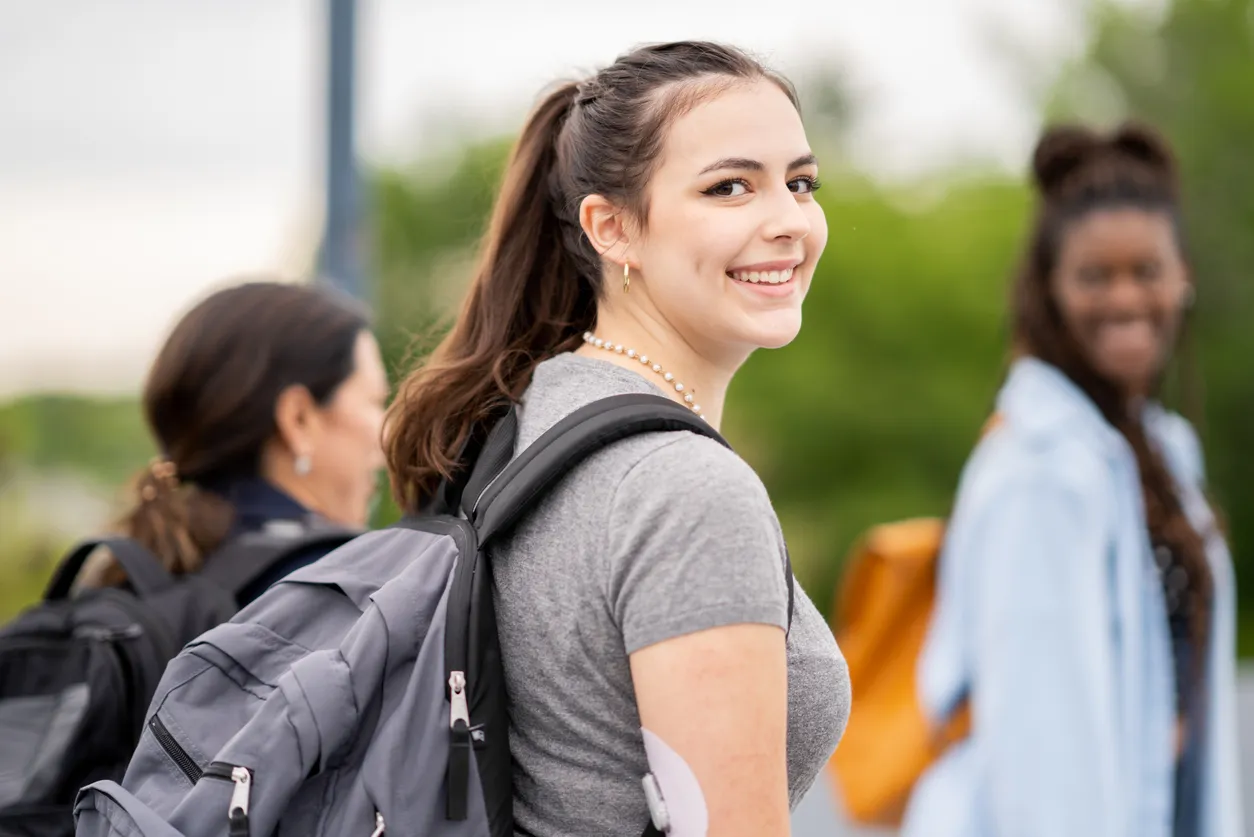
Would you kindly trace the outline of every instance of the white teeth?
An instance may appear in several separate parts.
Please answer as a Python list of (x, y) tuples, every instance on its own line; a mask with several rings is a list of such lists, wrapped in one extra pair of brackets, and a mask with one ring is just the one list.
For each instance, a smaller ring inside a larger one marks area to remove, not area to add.
[(738, 271), (730, 274), (736, 281), (748, 282), (758, 284), (781, 284), (787, 282), (792, 278), (793, 272), (792, 267), (784, 270), (764, 272), (758, 271)]

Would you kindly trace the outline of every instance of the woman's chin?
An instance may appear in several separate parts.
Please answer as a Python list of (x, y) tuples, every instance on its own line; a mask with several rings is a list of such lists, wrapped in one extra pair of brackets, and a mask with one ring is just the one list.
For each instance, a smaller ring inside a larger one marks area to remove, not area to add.
[(746, 342), (758, 348), (767, 349), (776, 349), (785, 347), (795, 340), (801, 330), (801, 311), (779, 311), (757, 317), (750, 334), (746, 335)]

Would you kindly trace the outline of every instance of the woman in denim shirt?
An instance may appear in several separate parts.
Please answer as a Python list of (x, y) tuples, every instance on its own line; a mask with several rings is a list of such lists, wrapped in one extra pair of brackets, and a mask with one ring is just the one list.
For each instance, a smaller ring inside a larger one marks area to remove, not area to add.
[(1034, 232), (1012, 296), (1016, 359), (996, 404), (1001, 423), (982, 442), (966, 466), (940, 567), (938, 604), (919, 670), (921, 700), (938, 724), (968, 698), (973, 712), (973, 734), (950, 750), (919, 780), (908, 808), (904, 835), (983, 837), (1235, 837), (1242, 833), (1234, 699), (1234, 594), (1230, 556), (1204, 492), (1203, 461), (1197, 437), (1185, 419), (1162, 408), (1154, 399), (1195, 292), (1181, 237), (1175, 164), (1165, 142), (1147, 128), (1129, 123), (1107, 137), (1076, 126), (1049, 129), (1035, 149), (1034, 172), (1040, 199)]

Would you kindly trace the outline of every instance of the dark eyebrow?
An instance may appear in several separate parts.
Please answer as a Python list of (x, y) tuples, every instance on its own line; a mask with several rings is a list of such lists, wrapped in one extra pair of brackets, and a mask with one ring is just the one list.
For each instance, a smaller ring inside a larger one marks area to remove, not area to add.
[(766, 167), (760, 162), (746, 158), (725, 158), (705, 167), (700, 173), (703, 175), (710, 172), (727, 169), (738, 169), (756, 171), (762, 171)]
[[(764, 164), (758, 161), (746, 158), (724, 158), (702, 169), (701, 175), (715, 171), (729, 169), (737, 169), (753, 171), (761, 171), (765, 170)], [(817, 158), (811, 153), (797, 158), (789, 164), (788, 170), (792, 170), (817, 163)]]

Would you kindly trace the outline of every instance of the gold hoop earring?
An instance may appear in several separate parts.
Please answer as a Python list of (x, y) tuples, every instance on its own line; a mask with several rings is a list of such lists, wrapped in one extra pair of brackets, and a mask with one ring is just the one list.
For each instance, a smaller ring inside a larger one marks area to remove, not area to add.
[(623, 289), (624, 293), (628, 293), (630, 284), (630, 265), (625, 262), (623, 268)]

